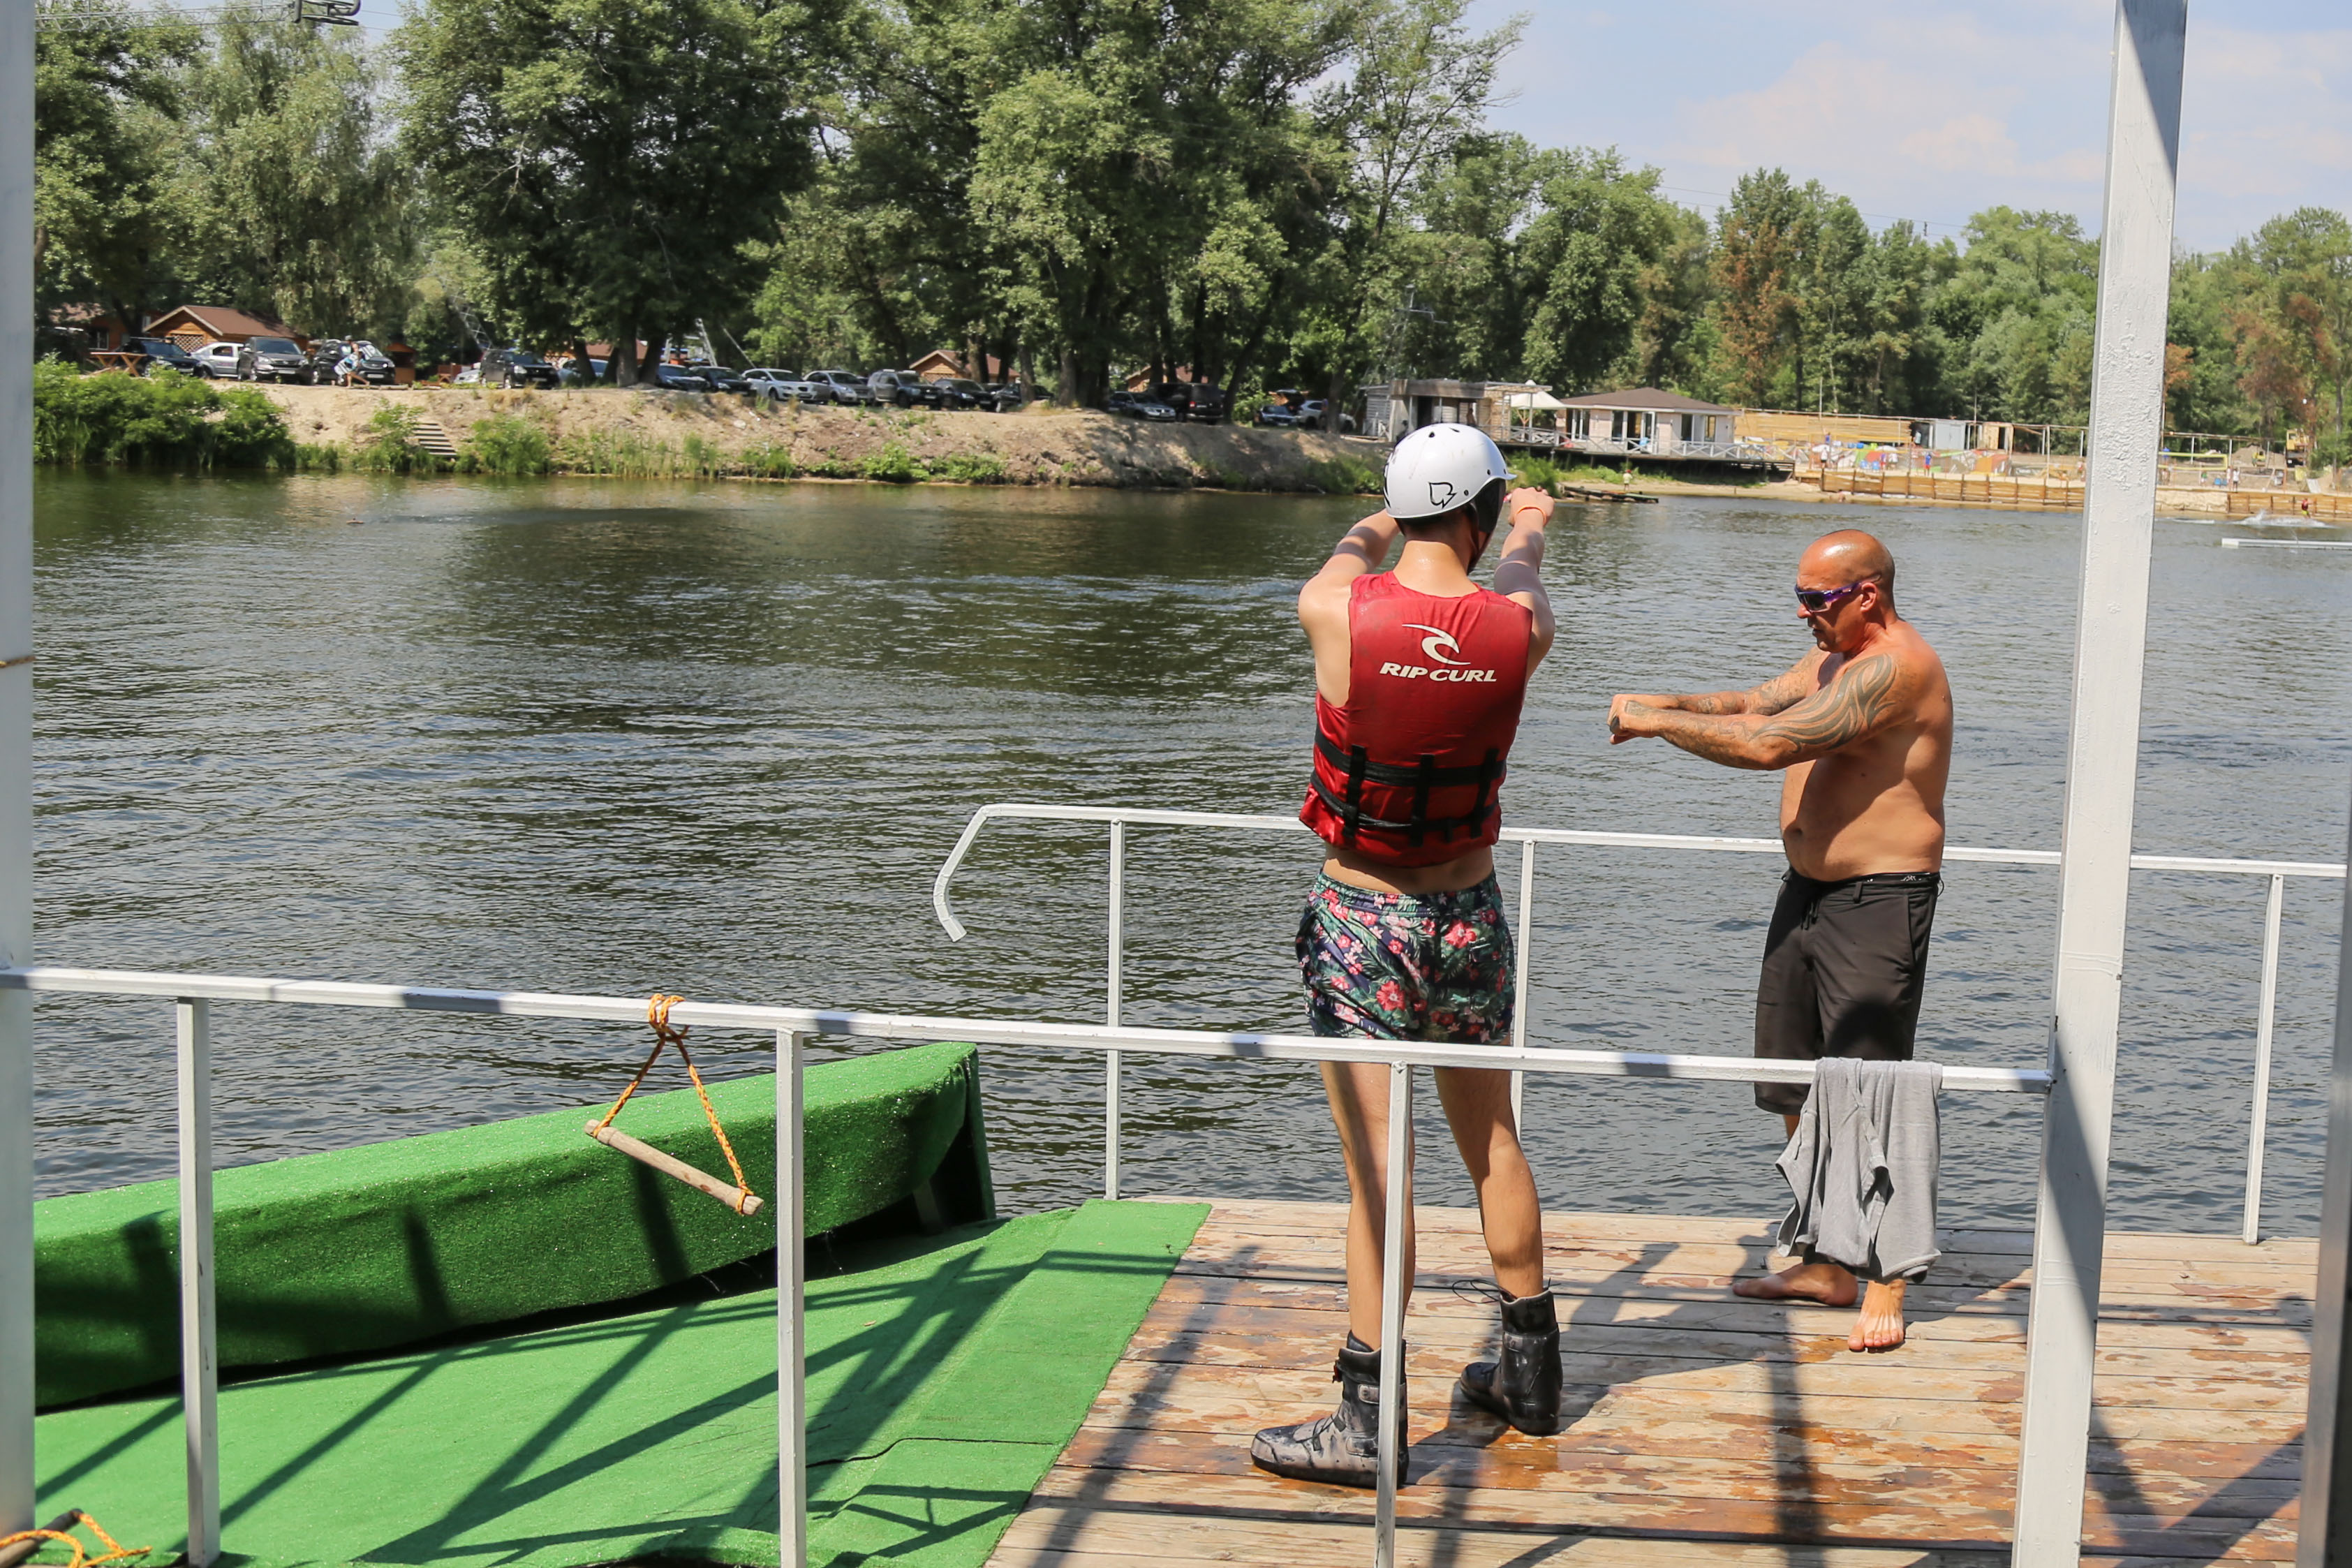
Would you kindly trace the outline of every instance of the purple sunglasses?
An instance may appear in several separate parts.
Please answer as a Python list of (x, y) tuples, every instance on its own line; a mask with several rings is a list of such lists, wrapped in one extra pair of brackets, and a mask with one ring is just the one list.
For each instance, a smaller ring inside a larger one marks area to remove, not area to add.
[(1827, 590), (1814, 590), (1799, 587), (1794, 589), (1795, 596), (1803, 611), (1810, 616), (1823, 613), (1858, 591), (1864, 584), (1858, 582), (1842, 587)]

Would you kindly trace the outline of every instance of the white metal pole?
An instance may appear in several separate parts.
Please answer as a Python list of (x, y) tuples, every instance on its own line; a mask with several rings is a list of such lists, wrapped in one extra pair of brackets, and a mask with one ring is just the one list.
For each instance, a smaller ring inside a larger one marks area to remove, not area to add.
[(1401, 1063), (1391, 1065), (1384, 1212), (1375, 1552), (1375, 1568), (1394, 1568), (1398, 1448), (1403, 1393), (1403, 1316), (1410, 1281), (1405, 1258), (1405, 1240), (1412, 1219), (1411, 1068)]
[[(31, 423), (35, 0), (0, 0), (0, 961), (15, 966), (32, 963), (32, 623)], [(34, 1150), (31, 997), (22, 993), (0, 997), (0, 1532), (29, 1528), (35, 1523), (33, 1223)]]
[(210, 1002), (184, 997), (177, 1003), (178, 1170), (182, 1374), (187, 1484), (188, 1542), (185, 1554), (191, 1568), (206, 1568), (221, 1552), (217, 1426), (216, 1349), (214, 1239)]
[(2051, 1062), (2056, 1079), (2046, 1111), (2035, 1234), (2027, 1367), (2012, 1562), (2016, 1568), (2078, 1563), (2105, 1217), (2168, 293), (2187, 0), (2119, 0), (2116, 15), (2091, 412), (2091, 439), (2067, 773)]
[[(1528, 1045), (1529, 1026), (1529, 979), (1533, 890), (1537, 845), (1533, 839), (1523, 841), (1518, 884), (1518, 896), (1513, 1037), (1513, 1045), (1523, 1049)], [(1511, 1095), (1514, 1126), (1524, 1138), (1524, 1113), (1525, 1073), (1515, 1070), (1512, 1075)]]
[(2267, 1110), (2272, 1072), (2276, 987), (2280, 948), (2284, 877), (2272, 876), (2266, 910), (2259, 1000), (2255, 1065), (2251, 1110), (2246, 1185), (2241, 1237), (2250, 1247), (2258, 1241), (2266, 1136)]
[(783, 1029), (778, 1033), (775, 1211), (777, 1217), (778, 1472), (780, 1568), (804, 1568), (808, 1553), (804, 1300), (804, 1233), (803, 1032)]
[[(2352, 1562), (2352, 1433), (2346, 1429), (2352, 1407), (2342, 1398), (2347, 1330), (2352, 1330), (2352, 1300), (2347, 1299), (2352, 1248), (2352, 940), (2341, 940), (2333, 1050), (2328, 1085), (2326, 1152), (2323, 1173), (2319, 1256), (2315, 1291), (2296, 1568), (2326, 1568)], [(2347, 881), (2342, 931), (2352, 938), (2352, 881)]]
[[(1124, 823), (1114, 821), (1110, 825), (1108, 937), (1108, 1025), (1115, 1029), (1120, 1026), (1122, 1006)], [(1119, 1148), (1121, 1138), (1121, 1052), (1107, 1053), (1106, 1070), (1104, 1194), (1107, 1201), (1119, 1198)]]

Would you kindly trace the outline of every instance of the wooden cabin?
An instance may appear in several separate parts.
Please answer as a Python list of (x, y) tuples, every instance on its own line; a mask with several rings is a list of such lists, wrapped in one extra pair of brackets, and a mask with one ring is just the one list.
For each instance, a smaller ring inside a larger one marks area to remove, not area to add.
[(311, 340), (272, 319), (226, 307), (183, 305), (154, 319), (141, 335), (167, 338), (191, 352), (213, 342), (245, 343), (257, 337), (285, 337), (307, 350)]
[(1456, 423), (1471, 425), (1485, 431), (1499, 444), (1507, 442), (1511, 431), (1511, 398), (1516, 395), (1539, 394), (1546, 390), (1533, 383), (1444, 379), (1399, 379), (1360, 388), (1366, 407), (1360, 430), (1369, 437), (1393, 442), (1416, 428), (1433, 424)]
[(1561, 400), (1558, 417), (1562, 448), (1611, 456), (1638, 456), (1718, 460), (1734, 457), (1739, 435), (1735, 428), (1739, 410), (1651, 386), (1581, 395)]

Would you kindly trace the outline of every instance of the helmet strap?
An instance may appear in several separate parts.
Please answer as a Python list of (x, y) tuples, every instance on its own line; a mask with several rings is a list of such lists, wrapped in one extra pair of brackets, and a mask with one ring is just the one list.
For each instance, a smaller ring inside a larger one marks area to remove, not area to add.
[(1465, 573), (1474, 573), (1481, 562), (1493, 536), (1494, 529), (1478, 529), (1474, 522), (1473, 529), (1474, 546)]

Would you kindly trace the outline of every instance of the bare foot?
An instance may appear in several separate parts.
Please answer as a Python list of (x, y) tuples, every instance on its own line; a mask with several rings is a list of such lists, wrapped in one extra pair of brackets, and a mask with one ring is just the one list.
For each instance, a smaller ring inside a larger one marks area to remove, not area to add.
[(1801, 1264), (1779, 1273), (1736, 1280), (1731, 1288), (1736, 1296), (1762, 1300), (1803, 1300), (1832, 1307), (1852, 1306), (1860, 1293), (1855, 1275), (1835, 1263)]
[(1899, 1279), (1887, 1283), (1870, 1283), (1849, 1339), (1849, 1348), (1855, 1352), (1875, 1352), (1894, 1349), (1905, 1343), (1906, 1332), (1903, 1306), (1907, 1281)]

